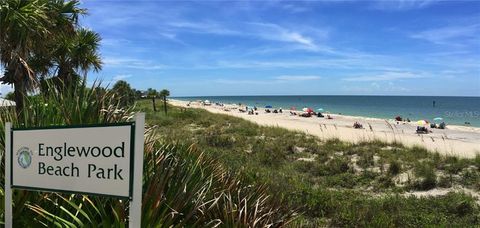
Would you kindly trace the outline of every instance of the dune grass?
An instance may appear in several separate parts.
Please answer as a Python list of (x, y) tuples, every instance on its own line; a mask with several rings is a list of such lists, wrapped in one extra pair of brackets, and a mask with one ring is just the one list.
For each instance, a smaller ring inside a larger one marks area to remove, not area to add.
[[(145, 133), (144, 168), (142, 210), (142, 227), (278, 227), (288, 225), (297, 215), (293, 207), (288, 207), (280, 200), (274, 198), (264, 185), (255, 185), (245, 184), (243, 178), (227, 169), (213, 157), (205, 156), (204, 152), (193, 145), (164, 140), (158, 137), (155, 126), (148, 126)], [(30, 191), (15, 189), (13, 193), (13, 227), (128, 227), (128, 201), (122, 199), (87, 195)], [(133, 110), (121, 108), (111, 92), (95, 85), (91, 88), (76, 87), (61, 94), (54, 92), (27, 97), (22, 119), (18, 118), (13, 109), (0, 109), (0, 131), (4, 131), (6, 122), (12, 122), (15, 127), (26, 127), (78, 124), (121, 122), (131, 120)], [(3, 203), (4, 158), (1, 164), (0, 180), (1, 184), (0, 197)], [(3, 225), (4, 217), (4, 204), (0, 203), (0, 218)], [(0, 148), (4, 145), (4, 134), (0, 134)]]
[[(408, 148), (398, 144), (388, 144), (377, 141), (352, 144), (336, 140), (323, 141), (318, 138), (302, 133), (275, 127), (262, 127), (242, 119), (220, 114), (213, 114), (204, 110), (170, 107), (168, 115), (152, 111), (150, 101), (139, 101), (135, 109), (147, 112), (147, 122), (158, 126), (157, 130), (161, 139), (184, 144), (194, 144), (204, 152), (206, 156), (215, 158), (231, 171), (245, 178), (246, 182), (256, 185), (266, 185), (269, 193), (275, 195), (276, 200), (284, 200), (291, 208), (300, 208), (301, 216), (295, 220), (292, 226), (404, 226), (469, 226), (480, 223), (480, 210), (477, 199), (468, 192), (478, 194), (480, 190), (480, 157), (473, 159), (465, 159), (441, 156), (418, 147)], [(451, 187), (461, 190), (442, 195), (419, 198), (406, 194), (412, 192)]]

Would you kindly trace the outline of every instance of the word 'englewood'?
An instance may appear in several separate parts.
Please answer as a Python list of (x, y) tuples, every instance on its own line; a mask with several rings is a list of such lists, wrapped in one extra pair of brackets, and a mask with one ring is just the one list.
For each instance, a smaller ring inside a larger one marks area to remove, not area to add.
[[(52, 157), (56, 161), (60, 161), (66, 157), (75, 157), (96, 158), (100, 157), (108, 158), (112, 157), (117, 158), (125, 158), (125, 142), (122, 142), (120, 146), (114, 147), (106, 146), (102, 148), (94, 146), (95, 147), (80, 147), (68, 146), (65, 142), (63, 146), (51, 147), (47, 146), (43, 143), (39, 143), (38, 155), (41, 157)], [(43, 162), (38, 162), (38, 174), (43, 175), (79, 177), (80, 175), (80, 169), (73, 163), (67, 166), (52, 165), (48, 165)], [(87, 164), (87, 178), (95, 177), (99, 179), (105, 179), (124, 180), (122, 173), (123, 169), (119, 168), (117, 164), (110, 168), (100, 167), (94, 164)]]

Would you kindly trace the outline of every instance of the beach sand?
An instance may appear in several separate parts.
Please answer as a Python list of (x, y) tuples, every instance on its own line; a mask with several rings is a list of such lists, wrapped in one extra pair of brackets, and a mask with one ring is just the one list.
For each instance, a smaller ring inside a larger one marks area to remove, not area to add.
[[(202, 108), (213, 113), (220, 113), (242, 118), (264, 126), (274, 126), (303, 132), (320, 137), (322, 139), (328, 139), (337, 138), (344, 141), (355, 143), (363, 141), (370, 141), (376, 139), (387, 142), (397, 142), (407, 146), (421, 146), (431, 151), (446, 155), (456, 156), (466, 158), (473, 158), (480, 153), (480, 128), (460, 126), (447, 125), (447, 129), (430, 129), (434, 132), (427, 134), (416, 134), (416, 124), (404, 122), (397, 123), (396, 121), (375, 118), (359, 117), (331, 114), (330, 115), (334, 119), (319, 118), (315, 116), (308, 118), (290, 115), (289, 110), (284, 110), (284, 113), (265, 113), (263, 108), (258, 109), (258, 115), (250, 115), (240, 112), (236, 108), (226, 112), (224, 107), (214, 105), (206, 106), (196, 102), (191, 102), (189, 107), (187, 101), (169, 100), (169, 103), (173, 105), (183, 107)], [(365, 129), (353, 129), (353, 123), (357, 121), (362, 124)]]

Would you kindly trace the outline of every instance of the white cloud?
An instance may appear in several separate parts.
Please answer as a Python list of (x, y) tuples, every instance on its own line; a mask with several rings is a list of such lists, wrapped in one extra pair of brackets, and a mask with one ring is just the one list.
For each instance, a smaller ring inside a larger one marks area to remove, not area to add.
[(405, 94), (411, 91), (411, 89), (400, 86), (392, 82), (373, 82), (368, 84), (362, 85), (348, 85), (341, 87), (341, 91), (342, 90), (348, 94), (368, 94), (372, 95), (391, 94)]
[(426, 76), (422, 74), (416, 74), (409, 72), (386, 72), (381, 74), (376, 75), (356, 76), (353, 77), (343, 78), (344, 81), (367, 82), (370, 81), (392, 81), (406, 79), (414, 79), (423, 78)]
[(452, 42), (453, 40), (461, 38), (473, 38), (477, 37), (480, 32), (480, 24), (473, 24), (475, 25), (461, 26), (451, 26), (427, 30), (419, 32), (410, 36), (411, 38), (427, 40), (433, 43), (440, 44), (447, 44)]
[(372, 3), (371, 8), (379, 10), (398, 11), (404, 10), (421, 9), (429, 6), (435, 3), (441, 1), (439, 0), (375, 0), (377, 1), (372, 1)]
[(280, 76), (274, 78), (277, 80), (284, 81), (300, 81), (317, 80), (322, 78), (320, 76), (312, 75), (284, 75)]
[[(263, 40), (284, 42), (298, 44), (310, 48), (317, 48), (314, 39), (301, 33), (300, 31), (296, 31), (273, 23), (250, 22), (230, 24), (226, 23), (221, 24), (216, 22), (209, 21), (195, 22), (182, 20), (180, 21), (172, 21), (165, 24), (160, 24), (161, 34), (169, 34), (170, 37), (175, 37), (176, 33), (186, 32), (187, 33), (213, 34), (218, 35), (231, 36), (250, 37)], [(324, 29), (312, 28), (307, 29), (319, 38), (324, 39), (328, 36), (328, 31)], [(169, 32), (164, 32), (163, 30), (167, 31)]]
[(241, 80), (233, 79), (218, 79), (213, 81), (216, 83), (223, 84), (233, 84), (231, 85), (238, 84), (253, 84), (258, 85), (271, 84), (272, 82), (273, 81), (261, 80)]
[(117, 75), (112, 78), (113, 82), (114, 81), (124, 80), (131, 77), (133, 76), (130, 74), (119, 74), (121, 75)]
[(127, 39), (115, 38), (104, 38), (101, 40), (101, 44), (105, 46), (114, 46), (125, 45), (131, 43), (131, 41)]
[(277, 83), (285, 83), (297, 81), (304, 81), (317, 80), (322, 78), (320, 76), (312, 75), (282, 75), (280, 76), (273, 77), (271, 78), (266, 80), (236, 79), (220, 79), (214, 80), (214, 82), (222, 84), (246, 84), (265, 85)]
[(106, 67), (114, 67), (129, 68), (147, 70), (153, 70), (162, 69), (166, 68), (166, 65), (154, 63), (154, 62), (147, 60), (128, 58), (127, 58), (106, 57), (103, 61)]
[(298, 13), (305, 12), (310, 10), (311, 9), (305, 6), (301, 6), (297, 4), (281, 4), (281, 8), (290, 12), (294, 13)]
[(242, 35), (238, 31), (227, 28), (226, 27), (215, 22), (209, 21), (196, 22), (184, 21), (173, 21), (166, 24), (164, 25), (171, 28), (184, 29), (185, 32), (202, 33), (214, 34), (223, 35)]
[[(301, 32), (291, 30), (281, 26), (277, 24), (270, 23), (266, 23), (250, 22), (252, 23), (246, 23), (252, 27), (246, 29), (250, 29), (253, 36), (257, 36), (263, 39), (275, 41), (278, 41), (294, 43), (306, 46), (306, 47), (315, 48), (316, 45), (313, 39), (300, 33)], [(318, 32), (318, 33), (326, 37), (328, 31)]]

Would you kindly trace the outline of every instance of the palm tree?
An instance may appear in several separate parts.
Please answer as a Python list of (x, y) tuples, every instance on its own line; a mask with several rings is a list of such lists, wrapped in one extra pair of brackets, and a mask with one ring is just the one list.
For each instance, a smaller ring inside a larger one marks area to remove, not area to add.
[(38, 76), (30, 64), (31, 60), (43, 54), (49, 50), (49, 45), (60, 34), (73, 31), (77, 23), (78, 15), (86, 12), (78, 7), (78, 1), (75, 0), (66, 2), (62, 0), (51, 1), (47, 0), (33, 0), (29, 1), (21, 0), (1, 0), (0, 5), (0, 61), (5, 69), (4, 75), (0, 79), (3, 84), (13, 84), (17, 113), (20, 116), (24, 105), (24, 97), (28, 91), (31, 91), (37, 87)]
[(5, 84), (14, 84), (14, 94), (17, 112), (21, 111), (23, 107), (23, 97), (29, 89), (33, 88), (36, 80), (33, 72), (27, 63), (30, 53), (38, 44), (39, 39), (45, 36), (47, 32), (47, 23), (46, 6), (45, 2), (35, 1), (6, 0), (0, 2), (0, 54), (1, 62), (5, 69), (4, 75), (0, 80)]
[(125, 107), (134, 103), (135, 99), (135, 94), (128, 83), (124, 80), (120, 80), (116, 82), (112, 88), (112, 92), (114, 93), (116, 101), (118, 102), (120, 107)]
[(156, 109), (155, 100), (158, 95), (158, 93), (155, 89), (149, 88), (147, 91), (147, 96), (152, 99), (153, 110), (156, 112)]
[(99, 34), (84, 28), (80, 28), (74, 32), (73, 36), (67, 35), (61, 36), (58, 42), (55, 50), (52, 54), (52, 57), (58, 68), (56, 82), (61, 85), (67, 87), (67, 88), (77, 84), (82, 74), (84, 77), (88, 71), (93, 70), (96, 72), (101, 71), (102, 63), (98, 50), (101, 39)]
[(170, 92), (168, 90), (164, 89), (160, 91), (159, 96), (163, 99), (164, 107), (164, 111), (167, 116), (167, 104), (166, 100), (168, 99), (166, 99), (169, 95), (170, 97)]

